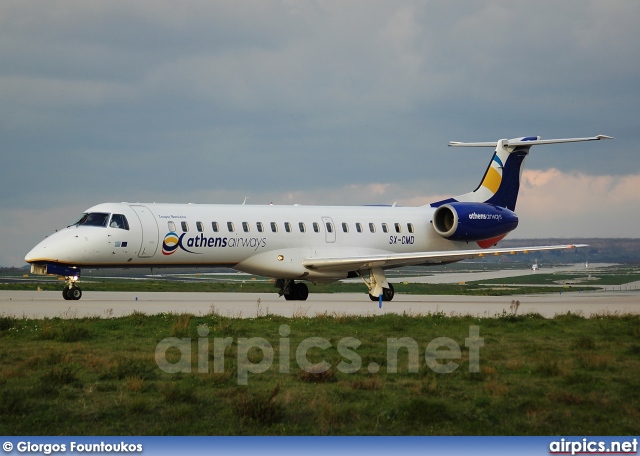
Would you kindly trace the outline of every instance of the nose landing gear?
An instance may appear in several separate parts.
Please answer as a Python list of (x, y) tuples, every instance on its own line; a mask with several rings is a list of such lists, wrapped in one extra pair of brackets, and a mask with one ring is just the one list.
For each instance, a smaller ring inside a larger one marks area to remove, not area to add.
[(80, 288), (76, 286), (76, 282), (79, 278), (76, 276), (65, 276), (66, 285), (62, 292), (63, 298), (66, 300), (79, 300), (82, 296), (82, 292)]
[(31, 263), (31, 273), (39, 275), (56, 275), (65, 278), (65, 287), (62, 292), (63, 298), (66, 300), (79, 300), (82, 296), (82, 292), (76, 284), (80, 277), (81, 271), (78, 267), (63, 265), (56, 263)]
[(65, 287), (62, 292), (64, 300), (79, 300), (82, 296), (82, 292), (80, 288), (76, 286), (71, 286), (73, 287)]

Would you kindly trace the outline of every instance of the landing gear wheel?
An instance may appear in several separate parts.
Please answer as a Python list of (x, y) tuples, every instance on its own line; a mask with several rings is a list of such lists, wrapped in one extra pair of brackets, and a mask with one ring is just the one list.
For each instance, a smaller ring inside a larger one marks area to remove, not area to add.
[[(395, 294), (393, 286), (389, 282), (389, 288), (383, 288), (382, 299), (382, 300), (387, 302), (392, 300)], [(379, 301), (379, 297), (371, 294), (369, 294), (370, 300), (373, 301)]]
[(63, 288), (62, 293), (63, 297), (65, 300), (69, 300), (73, 299), (69, 294), (70, 289), (68, 287), (64, 287), (66, 288)]
[(294, 289), (294, 293), (296, 301), (297, 300), (303, 301), (307, 300), (309, 293), (308, 286), (304, 283), (296, 283)]
[(389, 283), (389, 288), (384, 288), (383, 291), (383, 301), (391, 301), (393, 298), (395, 293), (392, 284)]
[(67, 296), (69, 296), (69, 299), (74, 300), (79, 300), (82, 296), (82, 292), (80, 288), (74, 286), (74, 287), (69, 288), (67, 292)]
[(288, 289), (289, 293), (284, 293), (285, 300), (298, 300), (303, 301), (308, 298), (309, 292), (307, 285), (304, 283), (296, 283), (292, 281), (289, 285)]

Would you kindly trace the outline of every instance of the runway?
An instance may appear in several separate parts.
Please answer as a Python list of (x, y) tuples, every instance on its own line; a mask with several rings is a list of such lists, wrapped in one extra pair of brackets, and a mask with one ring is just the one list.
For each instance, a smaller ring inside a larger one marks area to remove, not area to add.
[(205, 293), (147, 292), (143, 293), (127, 292), (85, 292), (80, 301), (64, 301), (60, 292), (14, 291), (0, 291), (0, 315), (31, 318), (50, 318), (117, 317), (139, 312), (150, 315), (162, 313), (190, 313), (196, 315), (204, 315), (216, 312), (222, 315), (243, 318), (253, 318), (270, 314), (292, 317), (312, 317), (319, 314), (354, 315), (377, 315), (387, 313), (425, 314), (439, 312), (450, 316), (467, 315), (482, 317), (494, 317), (509, 311), (512, 300), (520, 301), (518, 315), (536, 312), (548, 318), (568, 312), (579, 313), (586, 317), (601, 314), (640, 314), (640, 290), (626, 291), (569, 292), (561, 293), (492, 297), (480, 296), (433, 296), (396, 294), (393, 301), (383, 303), (382, 309), (364, 293), (325, 294), (321, 293), (314, 294), (312, 286), (308, 301), (287, 301), (273, 293)]

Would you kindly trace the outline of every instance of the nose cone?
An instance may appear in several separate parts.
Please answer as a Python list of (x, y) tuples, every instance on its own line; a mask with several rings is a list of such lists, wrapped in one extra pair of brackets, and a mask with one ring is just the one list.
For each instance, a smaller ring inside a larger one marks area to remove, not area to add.
[(47, 238), (45, 240), (39, 243), (26, 254), (25, 259), (27, 263), (43, 262), (52, 259), (48, 257), (47, 244)]
[(34, 247), (25, 255), (25, 261), (28, 263), (61, 262), (66, 262), (70, 260), (70, 255), (73, 251), (74, 244), (73, 239), (77, 237), (68, 228), (54, 233), (46, 238)]

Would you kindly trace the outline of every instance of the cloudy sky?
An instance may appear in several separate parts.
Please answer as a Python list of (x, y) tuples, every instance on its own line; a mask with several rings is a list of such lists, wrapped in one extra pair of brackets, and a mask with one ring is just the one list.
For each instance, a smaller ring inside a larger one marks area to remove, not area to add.
[(488, 141), (532, 134), (550, 138), (607, 134), (617, 138), (613, 141), (534, 147), (528, 161), (518, 206), (520, 226), (510, 237), (638, 237), (640, 218), (640, 2), (622, 1), (319, 1), (43, 1), (3, 0), (0, 4), (0, 221), (1, 236), (0, 266), (23, 266), (25, 252), (55, 229), (69, 224), (88, 207), (106, 201), (152, 202), (241, 203), (246, 195), (252, 204), (347, 204), (394, 203), (414, 206), (475, 189), (489, 161), (491, 149), (448, 149), (448, 141)]

